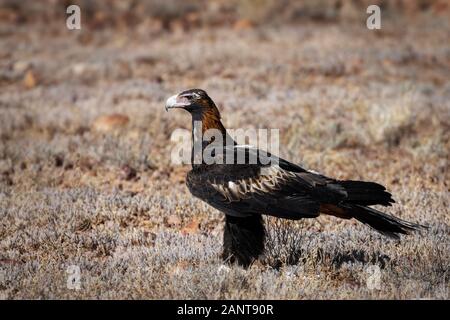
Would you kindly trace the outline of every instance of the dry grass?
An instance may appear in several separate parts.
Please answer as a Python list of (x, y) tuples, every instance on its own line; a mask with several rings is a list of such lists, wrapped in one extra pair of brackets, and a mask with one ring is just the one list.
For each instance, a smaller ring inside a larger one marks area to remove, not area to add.
[[(372, 298), (449, 298), (450, 231), (449, 227), (450, 73), (449, 24), (443, 19), (425, 19), (414, 22), (384, 20), (382, 31), (372, 32), (359, 23), (262, 26), (233, 31), (227, 27), (201, 28), (185, 32), (149, 31), (146, 23), (135, 28), (69, 31), (57, 24), (0, 25), (0, 61), (0, 297), (9, 299), (28, 298), (269, 298), (281, 299)], [(171, 134), (175, 128), (189, 128), (188, 114), (163, 112), (165, 98), (189, 87), (203, 87), (215, 99), (229, 128), (250, 127), (279, 128), (282, 141), (281, 156), (334, 177), (372, 180), (388, 185), (398, 203), (389, 211), (405, 219), (429, 225), (429, 231), (402, 238), (401, 243), (384, 238), (360, 223), (327, 217), (296, 223), (268, 222), (269, 236), (266, 256), (248, 270), (220, 267), (222, 217), (218, 212), (190, 196), (184, 184), (185, 168), (170, 165)], [(94, 130), (97, 117), (112, 114), (128, 115), (129, 122), (103, 131)], [(68, 290), (66, 268), (75, 264), (81, 269), (81, 290)], [(372, 290), (366, 286), (372, 265), (381, 267), (381, 288)]]

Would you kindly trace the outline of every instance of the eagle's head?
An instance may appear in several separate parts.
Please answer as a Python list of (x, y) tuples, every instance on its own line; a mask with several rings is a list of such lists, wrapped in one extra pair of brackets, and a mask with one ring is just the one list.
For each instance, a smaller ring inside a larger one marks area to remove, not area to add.
[(216, 129), (221, 131), (225, 136), (226, 131), (220, 120), (221, 116), (219, 111), (215, 104), (205, 91), (201, 89), (191, 89), (182, 92), (177, 95), (171, 96), (166, 102), (166, 111), (175, 108), (180, 108), (186, 110), (191, 114), (193, 122), (201, 121), (202, 125), (202, 133), (204, 133), (210, 129)]
[(173, 108), (180, 108), (185, 110), (192, 114), (192, 115), (197, 114), (203, 116), (207, 114), (217, 116), (220, 120), (220, 114), (216, 106), (212, 100), (204, 90), (200, 89), (189, 89), (171, 97), (167, 99), (165, 107), (166, 111)]

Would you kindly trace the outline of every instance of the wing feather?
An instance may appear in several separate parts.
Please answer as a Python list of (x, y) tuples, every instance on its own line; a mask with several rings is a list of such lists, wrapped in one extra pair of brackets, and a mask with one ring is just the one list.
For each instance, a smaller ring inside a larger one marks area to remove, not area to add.
[[(334, 180), (306, 170), (265, 152), (258, 158), (258, 164), (236, 164), (232, 165), (222, 164), (208, 165), (207, 170), (201, 173), (192, 174), (188, 179), (188, 184), (193, 194), (201, 198), (222, 211), (238, 216), (261, 213), (292, 219), (298, 219), (308, 217), (315, 217), (319, 215), (320, 205), (323, 199), (328, 199), (330, 203), (337, 202), (346, 196), (345, 189), (332, 185)], [(244, 151), (248, 158), (255, 153), (259, 155), (259, 150), (248, 146), (232, 146), (235, 153)], [(196, 182), (190, 181), (195, 178)]]

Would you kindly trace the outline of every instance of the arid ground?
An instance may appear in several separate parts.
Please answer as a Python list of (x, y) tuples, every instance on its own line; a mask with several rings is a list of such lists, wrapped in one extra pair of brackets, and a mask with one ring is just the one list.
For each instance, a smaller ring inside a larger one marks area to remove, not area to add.
[[(59, 19), (27, 19), (23, 8), (2, 9), (0, 28), (0, 299), (118, 298), (267, 299), (449, 299), (450, 258), (449, 169), (450, 143), (450, 23), (445, 16), (421, 14), (383, 20), (382, 30), (367, 30), (364, 20), (336, 21), (328, 18), (281, 23), (242, 17), (233, 22), (200, 22), (193, 12), (188, 20), (153, 18), (131, 25), (97, 14), (80, 30), (67, 30), (64, 10)], [(173, 165), (171, 133), (178, 128), (190, 129), (190, 115), (181, 111), (164, 112), (164, 102), (169, 96), (192, 87), (204, 88), (218, 105), (227, 128), (275, 128), (280, 130), (280, 156), (335, 178), (372, 180), (387, 186), (398, 202), (387, 211), (404, 219), (430, 226), (428, 230), (392, 241), (358, 222), (326, 217), (287, 224), (268, 220), (267, 255), (247, 270), (236, 266), (224, 267), (221, 260), (223, 217), (219, 212), (191, 196), (184, 183), (190, 165)], [(80, 272), (79, 290), (70, 281), (78, 267)]]

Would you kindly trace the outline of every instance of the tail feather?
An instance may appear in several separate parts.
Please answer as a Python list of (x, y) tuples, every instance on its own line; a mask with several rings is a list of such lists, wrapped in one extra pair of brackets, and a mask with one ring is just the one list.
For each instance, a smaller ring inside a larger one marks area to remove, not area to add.
[(380, 211), (370, 207), (372, 205), (377, 205), (390, 206), (395, 202), (391, 195), (383, 185), (372, 182), (345, 180), (336, 182), (347, 192), (347, 198), (342, 202), (337, 205), (321, 205), (322, 212), (347, 219), (354, 218), (363, 223), (368, 225), (384, 235), (393, 238), (398, 239), (400, 234), (406, 234), (424, 227), (424, 226), (406, 221), (386, 213)]
[(406, 221), (386, 213), (376, 210), (376, 209), (360, 205), (351, 205), (347, 210), (352, 216), (359, 221), (368, 225), (384, 235), (395, 239), (399, 239), (399, 234), (410, 234), (410, 232), (423, 228), (427, 227), (422, 225)]

